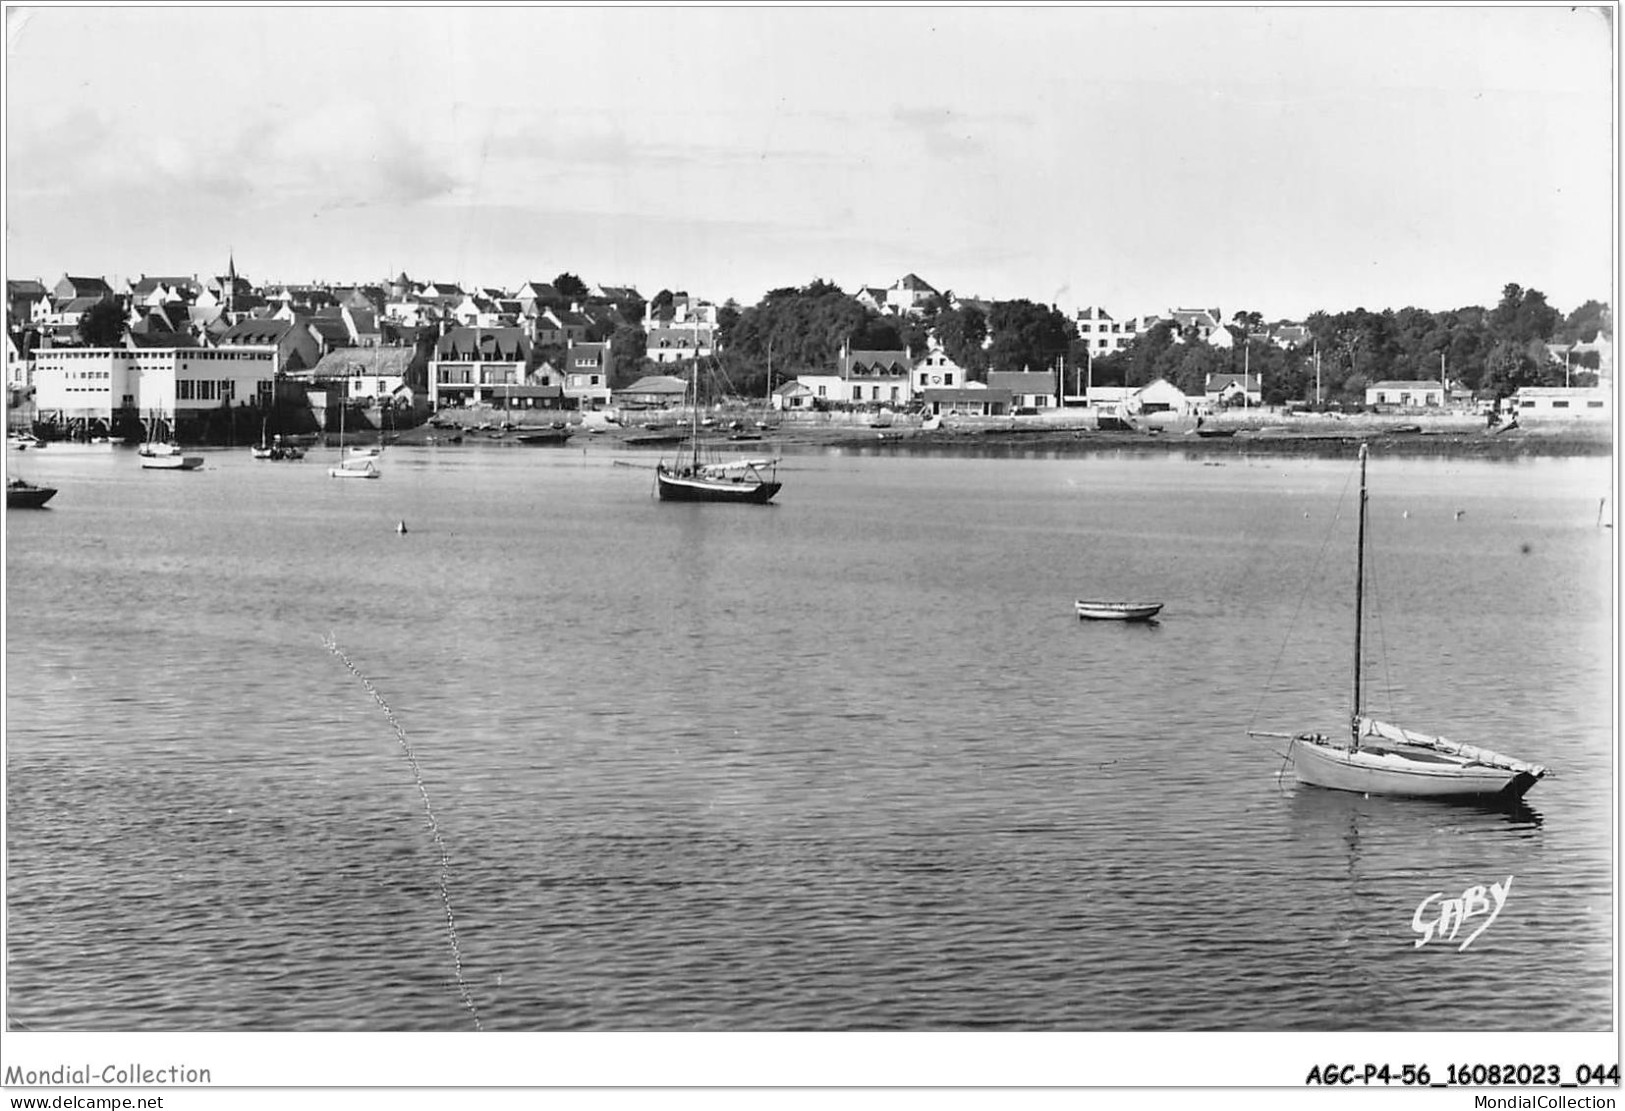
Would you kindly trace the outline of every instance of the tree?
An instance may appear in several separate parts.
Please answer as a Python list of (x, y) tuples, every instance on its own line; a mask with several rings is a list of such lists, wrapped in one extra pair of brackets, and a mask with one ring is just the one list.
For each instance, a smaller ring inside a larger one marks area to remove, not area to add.
[(669, 289), (662, 289), (649, 304), (649, 313), (652, 318), (663, 323), (673, 318), (674, 293)]
[(77, 327), (77, 334), (85, 345), (92, 347), (111, 347), (122, 343), (125, 327), (125, 317), (116, 300), (105, 298), (97, 302), (81, 315)]
[(987, 319), (994, 339), (989, 352), (989, 368), (1000, 371), (1047, 370), (1067, 354), (1074, 334), (1069, 320), (1058, 310), (1026, 300), (995, 302)]
[(959, 309), (949, 309), (939, 314), (936, 323), (935, 332), (944, 352), (951, 361), (979, 379), (985, 376), (987, 365), (987, 356), (984, 345), (987, 335), (987, 322), (983, 313), (973, 306)]
[(613, 354), (613, 371), (610, 378), (611, 389), (621, 389), (635, 381), (646, 372), (647, 333), (642, 327), (628, 324), (616, 326), (610, 340), (610, 350)]
[(1517, 344), (1534, 340), (1549, 341), (1563, 318), (1556, 309), (1548, 305), (1544, 294), (1532, 289), (1525, 290), (1516, 283), (1510, 283), (1503, 288), (1502, 300), (1490, 314), (1489, 329), (1497, 339)]
[(582, 301), (588, 294), (588, 287), (579, 277), (574, 274), (566, 272), (558, 275), (552, 283), (554, 287), (563, 298), (569, 301), (576, 302)]

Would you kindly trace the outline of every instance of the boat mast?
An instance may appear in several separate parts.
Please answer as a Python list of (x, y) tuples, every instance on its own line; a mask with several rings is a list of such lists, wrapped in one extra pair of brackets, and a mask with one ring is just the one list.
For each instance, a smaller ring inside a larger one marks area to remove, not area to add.
[(1365, 537), (1367, 510), (1366, 466), (1368, 447), (1362, 443), (1359, 449), (1360, 474), (1355, 615), (1353, 687), (1353, 714), (1351, 719), (1352, 743), (1356, 750), (1359, 746), (1359, 718), (1362, 707), (1362, 692), (1361, 673), (1363, 617), (1363, 576)]

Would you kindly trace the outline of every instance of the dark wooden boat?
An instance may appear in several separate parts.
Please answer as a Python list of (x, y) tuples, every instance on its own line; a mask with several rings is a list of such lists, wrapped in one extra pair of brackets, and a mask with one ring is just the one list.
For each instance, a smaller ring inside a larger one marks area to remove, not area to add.
[(543, 431), (520, 433), (516, 438), (519, 443), (532, 446), (557, 446), (566, 443), (574, 433), (568, 429), (550, 429)]
[(42, 508), (57, 492), (56, 488), (36, 485), (15, 477), (8, 480), (7, 489), (7, 508)]
[(629, 446), (640, 447), (648, 447), (669, 446), (682, 443), (689, 437), (686, 433), (677, 432), (675, 433), (659, 433), (629, 436), (624, 442)]

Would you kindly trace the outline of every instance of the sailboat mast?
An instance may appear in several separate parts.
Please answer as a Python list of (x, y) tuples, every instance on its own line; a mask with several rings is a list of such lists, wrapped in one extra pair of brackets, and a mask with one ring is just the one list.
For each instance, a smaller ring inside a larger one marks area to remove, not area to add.
[(1355, 608), (1354, 660), (1353, 679), (1353, 714), (1351, 720), (1353, 747), (1359, 748), (1359, 718), (1362, 708), (1362, 656), (1364, 556), (1367, 512), (1367, 492), (1366, 479), (1367, 445), (1362, 444), (1359, 449), (1360, 475)]

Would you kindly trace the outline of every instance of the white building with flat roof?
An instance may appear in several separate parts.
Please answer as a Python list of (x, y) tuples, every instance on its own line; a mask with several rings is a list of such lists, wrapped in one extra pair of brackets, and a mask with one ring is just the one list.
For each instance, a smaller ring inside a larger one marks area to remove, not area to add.
[(66, 419), (111, 420), (118, 410), (168, 418), (244, 404), (271, 405), (277, 373), (277, 349), (273, 346), (222, 348), (49, 348), (36, 351), (34, 364), (35, 404), (39, 414), (55, 413)]

